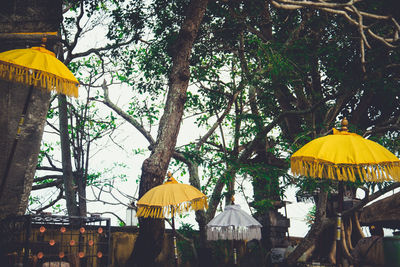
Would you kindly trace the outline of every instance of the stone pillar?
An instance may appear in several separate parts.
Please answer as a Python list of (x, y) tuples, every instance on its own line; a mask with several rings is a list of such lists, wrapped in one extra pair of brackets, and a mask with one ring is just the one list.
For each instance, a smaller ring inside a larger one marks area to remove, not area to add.
[(279, 247), (283, 248), (288, 246), (287, 233), (290, 226), (290, 220), (274, 209), (272, 209), (266, 213), (260, 221), (263, 226), (262, 231), (262, 236), (265, 247), (270, 249)]
[[(50, 95), (45, 89), (34, 88), (29, 104), (25, 120), (6, 181), (0, 201), (0, 219), (10, 215), (23, 215), (26, 210), (36, 168), (40, 146), (49, 105)], [(3, 2), (0, 11), (0, 52), (15, 49), (40, 45), (42, 36), (37, 34), (25, 35), (16, 35), (12, 33), (57, 32), (62, 20), (62, 0), (10, 0)], [(8, 81), (0, 80), (0, 185), (4, 178), (5, 168), (10, 155), (12, 145), (16, 136), (18, 124), (29, 90), (29, 86)], [(51, 37), (47, 45), (48, 50), (52, 50), (57, 38)]]

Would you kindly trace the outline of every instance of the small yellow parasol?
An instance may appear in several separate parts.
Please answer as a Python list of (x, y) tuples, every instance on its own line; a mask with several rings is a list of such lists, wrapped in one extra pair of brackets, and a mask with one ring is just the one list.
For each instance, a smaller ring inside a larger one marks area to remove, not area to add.
[(163, 184), (155, 187), (148, 191), (137, 203), (138, 210), (137, 212), (137, 216), (147, 218), (147, 217), (156, 218), (174, 217), (177, 214), (191, 210), (199, 210), (207, 208), (207, 196), (194, 187), (186, 184), (179, 183), (173, 178), (170, 172), (168, 174), (168, 180)]
[(333, 129), (333, 134), (315, 139), (305, 145), (297, 151), (291, 157), (291, 171), (296, 175), (302, 175), (310, 177), (331, 179), (339, 181), (339, 199), (337, 225), (337, 266), (339, 264), (341, 249), (338, 241), (341, 241), (341, 216), (343, 201), (343, 181), (349, 181), (354, 182), (358, 179), (362, 182), (400, 181), (400, 160), (392, 153), (382, 146), (347, 130), (348, 121), (345, 117), (342, 121), (342, 126), (341, 131)]
[(186, 184), (179, 183), (173, 178), (171, 173), (167, 172), (168, 180), (163, 184), (155, 187), (150, 190), (138, 200), (137, 205), (138, 208), (137, 213), (137, 217), (141, 217), (148, 218), (148, 217), (162, 219), (168, 217), (172, 217), (172, 222), (174, 246), (175, 265), (177, 266), (178, 255), (177, 253), (174, 218), (176, 214), (180, 214), (190, 210), (200, 210), (208, 208), (207, 200), (207, 196), (194, 187)]

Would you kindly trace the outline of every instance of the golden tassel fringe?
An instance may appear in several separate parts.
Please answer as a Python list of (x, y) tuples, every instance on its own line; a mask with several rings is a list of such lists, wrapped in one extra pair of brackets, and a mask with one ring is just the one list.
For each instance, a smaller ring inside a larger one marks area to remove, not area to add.
[(137, 213), (137, 217), (151, 218), (155, 218), (162, 219), (166, 217), (172, 217), (172, 216), (176, 217), (176, 214), (181, 214), (190, 210), (195, 210), (193, 211), (200, 210), (208, 208), (207, 197), (203, 197), (201, 198), (195, 199), (191, 201), (187, 202), (180, 203), (176, 205), (171, 205), (162, 207), (158, 206), (144, 205), (138, 205)]
[(354, 182), (359, 179), (362, 182), (367, 182), (400, 181), (400, 162), (387, 162), (376, 164), (373, 163), (369, 164), (361, 164), (357, 165), (347, 164), (343, 164), (337, 165), (329, 163), (312, 160), (308, 161), (303, 158), (302, 159), (292, 158), (291, 161), (291, 170), (294, 175), (301, 175), (316, 178), (321, 178), (342, 181), (350, 181)]
[(28, 85), (33, 85), (36, 87), (44, 88), (50, 91), (54, 91), (70, 96), (78, 97), (78, 85), (76, 82), (66, 79), (61, 78), (55, 75), (50, 73), (37, 70), (30, 69), (22, 66), (18, 66), (4, 61), (0, 61), (0, 79), (15, 82), (22, 83)]

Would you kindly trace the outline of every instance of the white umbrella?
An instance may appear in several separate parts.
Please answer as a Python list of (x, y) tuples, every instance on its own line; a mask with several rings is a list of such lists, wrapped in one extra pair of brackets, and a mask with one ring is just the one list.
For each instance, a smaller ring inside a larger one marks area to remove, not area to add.
[[(207, 225), (207, 240), (251, 240), (255, 239), (260, 240), (261, 238), (261, 229), (262, 225), (256, 220), (251, 216), (242, 210), (241, 211), (240, 205), (236, 205), (227, 205), (224, 211), (211, 220)], [(236, 264), (236, 248), (234, 248), (234, 264)]]
[(224, 212), (221, 213), (211, 220), (207, 225), (207, 240), (250, 240), (254, 239), (261, 240), (261, 229), (262, 225), (256, 220), (251, 216), (242, 210), (239, 205), (227, 205)]

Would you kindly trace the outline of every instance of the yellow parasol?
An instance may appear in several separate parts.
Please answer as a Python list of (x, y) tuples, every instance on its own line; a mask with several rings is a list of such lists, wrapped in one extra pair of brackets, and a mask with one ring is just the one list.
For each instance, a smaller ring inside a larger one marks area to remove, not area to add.
[(330, 135), (318, 138), (308, 143), (292, 155), (291, 160), (291, 170), (294, 174), (318, 178), (326, 178), (341, 181), (350, 181), (355, 182), (357, 177), (363, 182), (400, 181), (400, 161), (395, 155), (385, 148), (377, 143), (364, 138), (354, 133), (333, 129), (333, 135)]
[(78, 87), (79, 83), (72, 73), (61, 61), (56, 58), (54, 53), (43, 47), (32, 47), (32, 48), (12, 50), (0, 53), (0, 78), (6, 80), (13, 81), (46, 89), (50, 91), (52, 90), (69, 96), (78, 97)]
[[(296, 175), (302, 175), (310, 177), (331, 179), (339, 181), (339, 203), (338, 207), (337, 240), (341, 241), (341, 216), (343, 201), (343, 181), (348, 181), (355, 182), (357, 178), (363, 182), (400, 181), (400, 160), (392, 153), (382, 146), (347, 130), (348, 121), (345, 117), (342, 121), (342, 127), (341, 131), (333, 129), (333, 134), (315, 139), (305, 145), (297, 151), (291, 157), (291, 171)], [(339, 264), (341, 250), (337, 241), (337, 264)]]
[(168, 216), (172, 218), (172, 222), (174, 246), (175, 264), (176, 266), (178, 257), (177, 253), (174, 218), (176, 214), (180, 214), (190, 210), (200, 210), (208, 208), (207, 200), (207, 196), (194, 187), (186, 184), (179, 183), (173, 178), (171, 173), (167, 172), (168, 180), (163, 184), (155, 187), (150, 190), (138, 200), (137, 205), (138, 208), (137, 213), (137, 217), (141, 217), (148, 218), (148, 217), (162, 219)]
[(147, 217), (156, 218), (175, 217), (175, 214), (180, 214), (189, 210), (199, 210), (207, 208), (207, 198), (204, 194), (194, 187), (186, 184), (179, 183), (172, 177), (171, 173), (168, 173), (168, 180), (163, 184), (155, 187), (148, 191), (137, 203), (138, 210), (137, 212), (137, 216), (147, 218)]

